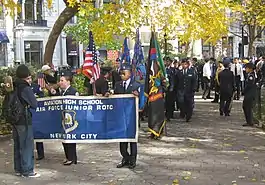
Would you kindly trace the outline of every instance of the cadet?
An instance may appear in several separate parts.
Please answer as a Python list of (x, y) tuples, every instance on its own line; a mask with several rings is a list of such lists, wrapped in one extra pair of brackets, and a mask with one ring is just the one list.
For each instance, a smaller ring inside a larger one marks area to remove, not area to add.
[(166, 58), (165, 61), (166, 71), (168, 76), (169, 82), (169, 86), (166, 91), (165, 104), (166, 111), (166, 115), (167, 121), (170, 121), (171, 118), (173, 118), (173, 116), (175, 105), (174, 106), (175, 100), (174, 86), (175, 80), (175, 67), (174, 69), (171, 65), (173, 61), (169, 58)]
[[(72, 72), (68, 71), (63, 71), (60, 78), (59, 85), (60, 86), (59, 91), (56, 92), (56, 96), (57, 95), (65, 96), (72, 95), (78, 96), (79, 94), (76, 89), (71, 86), (72, 78)], [(64, 150), (66, 158), (66, 159), (63, 164), (66, 165), (77, 164), (76, 145), (76, 143), (63, 143)]]
[(230, 112), (229, 109), (232, 97), (233, 97), (233, 93), (235, 90), (234, 76), (232, 71), (230, 71), (229, 66), (230, 68), (231, 59), (227, 58), (224, 58), (223, 61), (224, 69), (219, 73), (218, 77), (220, 85), (220, 103), (219, 108), (220, 116), (224, 116), (222, 115), (225, 114), (225, 116), (230, 116)]
[(100, 70), (101, 68), (100, 72), (101, 72), (99, 79), (95, 81), (96, 93), (98, 94), (102, 94), (104, 96), (108, 96), (110, 94), (109, 91), (108, 79), (110, 75), (110, 73), (112, 69), (111, 67), (101, 67)]
[[(115, 84), (114, 93), (115, 94), (134, 94), (135, 96), (139, 96), (140, 88), (140, 84), (139, 84), (131, 79), (131, 71), (132, 69), (130, 65), (126, 63), (123, 63), (120, 69), (120, 73), (122, 81), (120, 81)], [(127, 166), (132, 169), (136, 166), (137, 150), (137, 143), (135, 142), (130, 142), (130, 155), (128, 152), (128, 142), (124, 142), (120, 143), (120, 152), (123, 158), (121, 162), (117, 165), (117, 168), (121, 168)]]
[(243, 126), (253, 126), (253, 111), (252, 113), (253, 105), (255, 100), (256, 90), (257, 88), (256, 83), (255, 74), (253, 70), (254, 68), (254, 64), (252, 63), (247, 63), (245, 67), (246, 67), (246, 71), (247, 75), (246, 82), (244, 90), (244, 96), (243, 105), (243, 109), (246, 121), (246, 124), (243, 124)]
[(180, 105), (180, 117), (182, 118), (186, 118), (186, 122), (189, 122), (192, 116), (193, 108), (193, 104), (194, 94), (196, 90), (196, 79), (194, 71), (191, 69), (189, 69), (189, 63), (187, 59), (183, 59), (182, 62), (182, 70), (179, 71), (177, 75), (177, 80), (178, 98)]

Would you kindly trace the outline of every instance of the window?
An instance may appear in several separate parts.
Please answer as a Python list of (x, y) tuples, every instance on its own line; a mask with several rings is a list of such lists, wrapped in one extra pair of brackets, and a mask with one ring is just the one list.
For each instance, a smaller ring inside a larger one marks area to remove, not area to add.
[(6, 57), (6, 53), (7, 45), (5, 44), (0, 44), (0, 65), (5, 65)]
[(3, 5), (0, 5), (0, 19), (4, 19), (4, 12)]
[(25, 19), (28, 20), (34, 20), (34, 0), (26, 0), (24, 7), (25, 5)]
[(36, 5), (37, 11), (36, 9), (37, 13), (37, 20), (43, 20), (43, 11), (42, 0), (38, 0)]
[(26, 41), (24, 42), (25, 54), (25, 63), (28, 64), (32, 65), (37, 66), (42, 64), (43, 46), (43, 45), (42, 41)]
[[(24, 5), (25, 9), (25, 19), (28, 20), (43, 20), (43, 4), (42, 0), (37, 0), (36, 4), (36, 8), (34, 5), (34, 0), (26, 0)], [(35, 17), (35, 13), (36, 15), (38, 17)]]

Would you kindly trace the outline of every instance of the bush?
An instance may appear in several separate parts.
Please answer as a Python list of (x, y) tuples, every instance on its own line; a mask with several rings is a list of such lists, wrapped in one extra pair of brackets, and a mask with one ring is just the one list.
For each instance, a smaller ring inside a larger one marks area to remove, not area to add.
[(84, 86), (84, 81), (85, 79), (84, 75), (80, 74), (76, 74), (75, 76), (74, 74), (73, 82), (72, 86), (81, 94), (86, 94), (86, 90)]

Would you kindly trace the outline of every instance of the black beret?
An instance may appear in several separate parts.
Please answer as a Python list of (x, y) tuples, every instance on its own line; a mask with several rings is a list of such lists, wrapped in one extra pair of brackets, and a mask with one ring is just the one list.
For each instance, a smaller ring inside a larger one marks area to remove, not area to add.
[(23, 79), (28, 77), (32, 75), (31, 74), (30, 71), (26, 65), (22, 64), (23, 65), (18, 66), (16, 72), (16, 77), (19, 78)]
[(132, 66), (128, 63), (123, 63), (121, 66), (120, 70), (132, 70)]
[(111, 71), (112, 69), (112, 67), (101, 67), (100, 70), (101, 74), (105, 75)]
[(71, 71), (67, 70), (63, 70), (63, 72), (62, 70), (60, 76), (63, 77), (61, 76), (68, 77), (72, 77), (73, 75), (73, 73)]
[(253, 63), (247, 63), (246, 65), (245, 63), (245, 68), (254, 69), (255, 67)]
[(224, 65), (229, 64), (232, 62), (231, 58), (227, 57), (223, 58), (223, 63)]

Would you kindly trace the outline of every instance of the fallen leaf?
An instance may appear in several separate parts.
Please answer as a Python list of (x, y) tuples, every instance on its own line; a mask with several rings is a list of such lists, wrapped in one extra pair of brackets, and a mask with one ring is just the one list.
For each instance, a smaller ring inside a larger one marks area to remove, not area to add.
[(240, 150), (239, 153), (245, 153), (245, 151), (244, 150)]
[(190, 178), (190, 176), (186, 176), (182, 178), (185, 180), (189, 180)]
[(244, 176), (238, 176), (239, 179), (244, 179), (246, 177)]
[(258, 179), (252, 178), (251, 181), (256, 182), (257, 180)]

